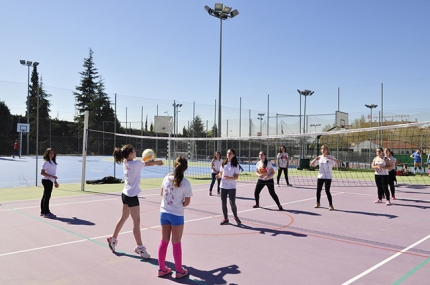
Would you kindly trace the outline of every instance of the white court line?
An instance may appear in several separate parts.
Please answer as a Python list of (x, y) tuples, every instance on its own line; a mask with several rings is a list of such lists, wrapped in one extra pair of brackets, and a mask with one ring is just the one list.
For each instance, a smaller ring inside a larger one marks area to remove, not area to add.
[(405, 252), (421, 243), (430, 238), (430, 235), (428, 235), (428, 236), (405, 248), (399, 252), (388, 258), (379, 263), (365, 271), (351, 279), (342, 284), (342, 285), (346, 285), (350, 284), (366, 275), (392, 260), (400, 255)]
[[(110, 234), (107, 235), (84, 239), (80, 239), (80, 240), (52, 245), (24, 250), (6, 253), (0, 254), (0, 257), (17, 254), (40, 250), (72, 244), (77, 243), (83, 242), (91, 240), (96, 240), (104, 238), (111, 236)], [(222, 216), (222, 214), (218, 214), (220, 215), (215, 215), (188, 220), (184, 221), (187, 223), (205, 220), (214, 218)], [(303, 202), (315, 199), (314, 197), (310, 198), (283, 203), (282, 205), (292, 204), (296, 203)], [(141, 229), (141, 231), (147, 231), (145, 230), (160, 228), (162, 225), (158, 225), (154, 226)], [(242, 213), (259, 210), (261, 208), (254, 208), (245, 210), (242, 211), (238, 211), (238, 213)], [(129, 234), (133, 231), (126, 231), (124, 232), (120, 232), (119, 235)], [(278, 205), (272, 205), (267, 207), (274, 207)], [(342, 192), (331, 195), (342, 194)], [(15, 209), (9, 209), (12, 210), (17, 210)]]

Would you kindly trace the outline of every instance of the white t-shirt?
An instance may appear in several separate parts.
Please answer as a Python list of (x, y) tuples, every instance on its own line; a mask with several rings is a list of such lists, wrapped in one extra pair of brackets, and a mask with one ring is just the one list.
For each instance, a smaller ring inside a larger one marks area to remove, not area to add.
[[(387, 175), (389, 174), (387, 169), (375, 169), (375, 173), (373, 174), (378, 175)], [(383, 167), (387, 166), (386, 165), (385, 156), (382, 160), (378, 161), (376, 157), (375, 160), (375, 165), (379, 165)]]
[(391, 156), (388, 158), (390, 162), (390, 164), (393, 163), (393, 165), (391, 169), (390, 170), (390, 171), (395, 169), (396, 165), (396, 158), (395, 158), (392, 156)]
[(139, 196), (137, 195), (141, 192), (140, 185), (140, 177), (141, 171), (145, 166), (145, 162), (137, 160), (132, 160), (134, 161), (124, 161), (123, 163), (124, 181), (125, 181), (124, 188), (122, 192), (123, 193), (127, 196), (130, 197)]
[[(336, 164), (336, 162), (330, 159), (328, 159), (322, 155), (319, 155), (320, 159), (318, 160), (316, 160), (316, 164), (319, 165), (319, 171), (318, 178), (323, 179), (332, 179), (332, 169)], [(330, 158), (334, 159), (336, 158), (330, 155), (329, 156)]]
[[(268, 160), (267, 165), (268, 166), (264, 167), (263, 161), (260, 160), (256, 165), (256, 168), (260, 174), (265, 175), (267, 175), (270, 169), (272, 169), (273, 171), (271, 172), (274, 172), (274, 170), (272, 163), (269, 161)], [(265, 179), (260, 179), (259, 177), (259, 180), (263, 180)]]
[(163, 196), (160, 208), (160, 212), (164, 212), (178, 216), (184, 216), (184, 211), (183, 202), (186, 197), (191, 197), (193, 196), (190, 182), (184, 177), (179, 188), (173, 185), (174, 180), (174, 176), (172, 174), (168, 174), (164, 179), (161, 186), (163, 190)]
[[(221, 159), (217, 160), (216, 159), (212, 160), (213, 165), (212, 172), (213, 173), (218, 173), (220, 170), (220, 168), (222, 164), (222, 160)], [(214, 170), (215, 168), (215, 172)]]
[(278, 167), (281, 168), (287, 168), (288, 162), (288, 153), (284, 152), (285, 153), (278, 153), (277, 157), (279, 162), (279, 163)]
[(220, 171), (222, 171), (221, 183), (220, 188), (227, 189), (235, 189), (236, 187), (236, 180), (228, 180), (224, 179), (224, 176), (226, 176), (232, 177), (236, 174), (240, 174), (240, 170), (238, 166), (236, 167), (231, 166), (231, 163), (229, 162), (228, 161), (224, 167), (221, 166)]
[[(56, 176), (57, 165), (52, 161), (45, 161), (42, 163), (41, 170), (45, 170), (46, 173), (53, 176)], [(53, 182), (55, 182), (55, 179), (51, 177), (49, 177), (42, 175), (42, 179), (45, 179), (50, 180)]]

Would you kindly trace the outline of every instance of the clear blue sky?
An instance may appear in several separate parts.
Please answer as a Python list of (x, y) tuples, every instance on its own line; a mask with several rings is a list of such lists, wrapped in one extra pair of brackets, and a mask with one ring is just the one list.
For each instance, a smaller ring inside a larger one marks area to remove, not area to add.
[[(267, 94), (270, 94), (270, 113), (299, 114), (299, 96), (296, 89), (310, 89), (316, 93), (307, 99), (307, 114), (334, 113), (338, 106), (338, 86), (340, 90), (340, 110), (355, 115), (370, 113), (364, 104), (381, 104), (381, 83), (384, 83), (384, 113), (410, 113), (429, 112), (430, 108), (426, 101), (430, 94), (430, 0), (399, 1), (366, 0), (358, 1), (330, 0), (311, 0), (293, 1), (285, 0), (247, 1), (229, 0), (221, 3), (239, 10), (240, 14), (235, 18), (223, 22), (223, 68), (222, 105), (238, 108), (241, 96), (243, 110), (252, 109), (254, 113), (267, 111)], [(72, 119), (74, 98), (71, 93), (79, 83), (84, 58), (88, 57), (89, 48), (93, 48), (95, 66), (104, 79), (107, 93), (131, 96), (130, 102), (137, 98), (158, 98), (160, 114), (167, 110), (173, 115), (172, 100), (189, 105), (193, 103), (212, 106), (218, 97), (219, 47), (219, 20), (208, 15), (203, 8), (206, 4), (213, 7), (215, 2), (197, 0), (177, 1), (82, 1), (29, 1), (2, 1), (0, 23), (0, 87), (0, 99), (6, 103), (14, 114), (24, 114), (27, 77), (27, 69), (19, 64), (20, 59), (40, 62), (38, 69), (45, 86), (52, 95), (51, 99), (53, 118), (60, 111), (62, 119)], [(211, 112), (196, 110), (201, 117), (213, 120), (214, 107), (210, 107)], [(152, 112), (155, 107), (147, 107), (144, 112), (153, 116)], [(186, 113), (180, 113), (182, 119)], [(223, 113), (223, 119), (229, 116)]]

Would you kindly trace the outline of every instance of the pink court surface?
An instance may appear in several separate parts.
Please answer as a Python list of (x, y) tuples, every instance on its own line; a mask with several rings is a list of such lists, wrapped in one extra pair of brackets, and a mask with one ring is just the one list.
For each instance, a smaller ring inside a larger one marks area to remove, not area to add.
[[(105, 239), (111, 235), (121, 212), (120, 184), (113, 185), (118, 191), (114, 193), (103, 193), (104, 185), (91, 186), (91, 191), (51, 199), (51, 211), (57, 215), (57, 219), (46, 219), (39, 216), (39, 199), (7, 201), (0, 202), (0, 228), (2, 240), (0, 244), (0, 284), (253, 284), (430, 284), (430, 187), (398, 185), (394, 205), (374, 204), (377, 187), (332, 187), (335, 211), (329, 211), (326, 197), (323, 192), (320, 208), (315, 209), (315, 188), (276, 186), (276, 191), (284, 208), (280, 212), (265, 187), (261, 194), (260, 208), (254, 209), (253, 184), (238, 184), (237, 191), (238, 214), (243, 224), (239, 227), (230, 216), (231, 224), (221, 226), (221, 202), (218, 196), (208, 196), (208, 184), (193, 184), (193, 197), (185, 212), (185, 228), (182, 242), (183, 250), (183, 263), (190, 275), (182, 279), (174, 279), (174, 274), (161, 278), (157, 277), (157, 252), (160, 239), (159, 213), (160, 195), (158, 186), (140, 193), (141, 215), (141, 231), (144, 244), (151, 255), (151, 259), (143, 260), (133, 252), (135, 245), (130, 218), (119, 235), (118, 253), (112, 253)], [(171, 243), (167, 255), (167, 265), (174, 269)], [(42, 188), (38, 187), (35, 191), (42, 193)]]

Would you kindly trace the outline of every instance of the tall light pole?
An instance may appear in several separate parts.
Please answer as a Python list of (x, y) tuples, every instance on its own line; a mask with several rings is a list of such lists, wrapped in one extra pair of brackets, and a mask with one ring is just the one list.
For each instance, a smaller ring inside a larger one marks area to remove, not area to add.
[(315, 127), (314, 133), (315, 131), (316, 133), (316, 128), (317, 126), (321, 126), (321, 124), (311, 124), (310, 127)]
[[(305, 96), (304, 111), (304, 118), (303, 129), (303, 133), (306, 133), (306, 100), (307, 96), (312, 96), (310, 95), (314, 94), (314, 91), (311, 91), (306, 89), (301, 91), (302, 90), (297, 89), (298, 92), (300, 96), (300, 120), (299, 127), (301, 128), (301, 97), (302, 95)], [(301, 129), (300, 131), (301, 134)]]
[(173, 125), (173, 129), (174, 135), (176, 135), (177, 137), (178, 129), (177, 131), (178, 127), (178, 108), (183, 106), (181, 105), (183, 104), (176, 103), (175, 100), (172, 106), (174, 107), (174, 112), (173, 121), (174, 119)]
[(233, 18), (239, 14), (237, 9), (234, 10), (230, 7), (225, 6), (221, 3), (216, 3), (213, 9), (206, 5), (204, 8), (209, 15), (220, 19), (220, 47), (219, 70), (219, 82), (218, 115), (218, 137), (221, 137), (221, 93), (222, 71), (222, 21), (229, 18)]
[[(315, 93), (314, 92), (306, 89), (301, 91), (302, 90), (297, 89), (298, 92), (300, 97), (300, 124), (299, 122), (300, 134), (301, 132), (301, 97), (302, 95), (305, 96), (304, 113), (303, 134), (304, 133), (306, 133), (306, 100), (307, 96), (310, 96)], [(301, 147), (302, 149), (301, 154), (301, 158), (304, 158), (305, 148), (305, 142), (304, 138), (301, 137)]]
[[(262, 113), (258, 113), (258, 118), (260, 121), (260, 136), (262, 136), (262, 124), (263, 116), (266, 114)], [(261, 138), (260, 141), (260, 151), (262, 148), (261, 143), (262, 145)]]
[(372, 129), (371, 131), (372, 125), (372, 121), (373, 117), (372, 119), (373, 114), (372, 112), (373, 108), (379, 107), (377, 106), (379, 105), (372, 104), (368, 105), (370, 104), (365, 104), (366, 107), (369, 108), (371, 113), (370, 118), (370, 134), (369, 151), (369, 163), (371, 159), (371, 152), (372, 136)]
[[(38, 62), (34, 62), (34, 64), (32, 61), (20, 60), (20, 63), (23, 65), (28, 67), (28, 74), (27, 97), (27, 124), (30, 124), (30, 98), (29, 94), (30, 88), (29, 89), (30, 83), (29, 85), (30, 79), (30, 66), (36, 67), (39, 63)], [(27, 132), (27, 157), (29, 154), (29, 132)]]
[(258, 120), (260, 120), (260, 137), (262, 134), (262, 124), (263, 116), (266, 114), (262, 113), (258, 113)]

